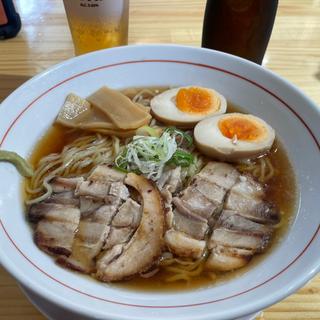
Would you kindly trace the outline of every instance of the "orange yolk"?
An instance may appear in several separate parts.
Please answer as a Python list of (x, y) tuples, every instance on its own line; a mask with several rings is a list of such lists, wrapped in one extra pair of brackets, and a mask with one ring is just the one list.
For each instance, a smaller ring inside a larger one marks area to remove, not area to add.
[(229, 118), (221, 119), (218, 124), (219, 129), (224, 136), (230, 139), (235, 137), (239, 140), (244, 140), (251, 141), (255, 140), (260, 137), (263, 133), (263, 129), (256, 124), (252, 121), (248, 119), (240, 117), (231, 117)]
[(220, 105), (220, 101), (218, 97), (212, 97), (212, 93), (211, 93), (204, 89), (197, 87), (192, 87), (188, 88), (183, 88), (179, 90), (176, 96), (176, 104), (179, 110), (187, 113), (200, 114), (206, 114), (214, 109), (214, 110), (218, 110)]

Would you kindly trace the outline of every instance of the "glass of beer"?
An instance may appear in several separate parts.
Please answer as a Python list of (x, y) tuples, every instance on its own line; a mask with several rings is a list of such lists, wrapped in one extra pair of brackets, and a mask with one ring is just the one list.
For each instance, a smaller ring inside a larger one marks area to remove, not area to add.
[(203, 47), (214, 49), (236, 55), (252, 61), (261, 65), (269, 40), (273, 26), (278, 4), (278, 0), (207, 0), (203, 27), (202, 42)]
[(83, 54), (92, 51), (128, 44), (128, 26), (129, 0), (64, 0), (64, 4), (73, 40), (76, 55)]

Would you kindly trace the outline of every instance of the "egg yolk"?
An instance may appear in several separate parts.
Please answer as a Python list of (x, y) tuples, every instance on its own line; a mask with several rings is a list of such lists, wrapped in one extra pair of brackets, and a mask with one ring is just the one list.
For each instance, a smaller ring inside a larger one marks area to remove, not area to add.
[(249, 119), (241, 117), (231, 117), (229, 118), (221, 119), (218, 124), (218, 126), (222, 134), (227, 138), (232, 139), (235, 137), (239, 140), (243, 140), (250, 141), (257, 140), (263, 133), (263, 129), (255, 123)]
[(176, 104), (179, 110), (187, 113), (200, 114), (206, 114), (213, 110), (215, 111), (219, 109), (220, 103), (220, 99), (217, 97), (213, 97), (212, 93), (202, 88), (196, 87), (191, 87), (189, 88), (183, 88), (179, 90), (176, 96)]

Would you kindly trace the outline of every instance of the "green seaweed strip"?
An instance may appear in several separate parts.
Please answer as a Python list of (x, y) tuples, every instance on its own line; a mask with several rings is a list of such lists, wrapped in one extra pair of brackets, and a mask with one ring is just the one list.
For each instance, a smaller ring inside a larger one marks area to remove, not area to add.
[(20, 156), (17, 153), (3, 150), (0, 150), (0, 161), (8, 162), (14, 165), (21, 175), (25, 177), (31, 177), (33, 174), (33, 169), (29, 163), (24, 159)]

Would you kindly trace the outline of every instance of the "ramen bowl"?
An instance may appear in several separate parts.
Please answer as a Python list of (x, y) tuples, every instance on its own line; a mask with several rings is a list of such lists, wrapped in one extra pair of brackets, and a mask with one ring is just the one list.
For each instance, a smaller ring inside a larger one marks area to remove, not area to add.
[(227, 100), (262, 118), (272, 125), (285, 148), (296, 176), (298, 194), (294, 219), (278, 245), (263, 259), (239, 277), (204, 288), (175, 292), (146, 292), (139, 290), (129, 290), (113, 284), (104, 284), (59, 267), (48, 255), (39, 250), (34, 243), (31, 229), (25, 218), (22, 190), (22, 179), (11, 164), (0, 163), (0, 243), (1, 263), (16, 279), (27, 290), (50, 304), (85, 319), (140, 319), (177, 319), (210, 320), (236, 319), (256, 312), (281, 300), (302, 286), (320, 270), (318, 192), (320, 188), (319, 154), (320, 126), (320, 112), (316, 105), (297, 88), (273, 73), (255, 64), (230, 55), (205, 49), (168, 45), (141, 45), (115, 48), (96, 52), (71, 59), (46, 71), (27, 82), (10, 95), (0, 106), (0, 148), (17, 152), (24, 157), (28, 157), (36, 143), (53, 122), (68, 93), (73, 92), (84, 97), (104, 85), (117, 89), (131, 87), (153, 87), (195, 85), (214, 88), (225, 96)]

